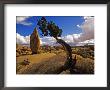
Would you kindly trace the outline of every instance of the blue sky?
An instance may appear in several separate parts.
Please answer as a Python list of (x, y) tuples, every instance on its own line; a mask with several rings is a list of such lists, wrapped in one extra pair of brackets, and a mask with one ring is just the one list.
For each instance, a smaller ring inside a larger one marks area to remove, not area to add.
[[(60, 28), (63, 30), (62, 36), (64, 36), (68, 34), (77, 34), (82, 32), (81, 28), (79, 28), (76, 26), (82, 24), (83, 21), (84, 23), (84, 18), (81, 16), (46, 16), (45, 19), (46, 17), (47, 21), (52, 21), (56, 23), (59, 27)], [(25, 21), (25, 22), (30, 23), (32, 24), (28, 25), (23, 25), (22, 23), (20, 24), (21, 23), (16, 23), (16, 32), (23, 36), (27, 36), (31, 34), (32, 33), (34, 28), (35, 28), (37, 23), (37, 19), (40, 19), (42, 17), (40, 16), (34, 16), (27, 18)], [(38, 30), (39, 32), (40, 34), (40, 30)], [(40, 37), (42, 37), (41, 34)]]
[[(74, 43), (72, 44), (76, 43), (79, 44), (87, 42), (91, 42), (94, 43), (94, 17), (92, 16), (45, 16), (45, 18), (46, 18), (48, 22), (53, 21), (58, 27), (59, 25), (59, 28), (63, 30), (61, 38), (67, 42), (68, 43)], [(16, 19), (16, 35), (17, 43), (22, 44), (29, 44), (30, 42), (30, 36), (32, 33), (35, 27), (37, 27), (39, 34), (41, 42), (41, 44), (50, 44), (50, 45), (54, 44), (56, 40), (55, 40), (51, 37), (47, 36), (49, 37), (42, 37), (41, 33), (37, 25), (37, 21), (39, 18), (40, 20), (42, 16), (17, 16)]]

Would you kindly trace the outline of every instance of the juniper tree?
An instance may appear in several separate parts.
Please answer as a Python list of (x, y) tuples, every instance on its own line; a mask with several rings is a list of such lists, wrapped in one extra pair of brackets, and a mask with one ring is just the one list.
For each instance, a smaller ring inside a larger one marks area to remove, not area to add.
[(70, 45), (68, 44), (63, 40), (58, 38), (59, 37), (61, 37), (62, 33), (62, 29), (61, 29), (52, 21), (50, 21), (48, 22), (45, 17), (41, 17), (43, 18), (39, 19), (37, 25), (38, 25), (40, 30), (41, 30), (42, 36), (48, 36), (48, 35), (55, 38), (57, 42), (63, 46), (65, 50), (67, 55), (67, 59), (63, 67), (63, 70), (65, 70), (69, 69), (71, 74), (72, 73), (74, 72), (73, 68), (74, 69), (76, 63), (76, 59), (72, 59), (72, 50)]

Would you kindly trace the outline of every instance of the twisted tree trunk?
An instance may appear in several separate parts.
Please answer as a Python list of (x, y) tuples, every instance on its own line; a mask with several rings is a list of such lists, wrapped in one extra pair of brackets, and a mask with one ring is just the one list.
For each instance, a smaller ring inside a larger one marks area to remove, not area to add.
[(59, 39), (56, 37), (55, 40), (56, 38), (57, 42), (63, 46), (65, 50), (67, 55), (67, 59), (63, 67), (61, 68), (64, 70), (65, 70), (69, 69), (70, 71), (70, 73), (74, 73), (75, 63), (76, 65), (76, 59), (72, 59), (72, 51), (71, 46), (64, 41), (65, 40)]

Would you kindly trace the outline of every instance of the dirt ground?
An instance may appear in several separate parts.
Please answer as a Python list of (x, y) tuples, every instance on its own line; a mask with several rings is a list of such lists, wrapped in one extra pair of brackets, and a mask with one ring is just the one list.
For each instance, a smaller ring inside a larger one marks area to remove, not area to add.
[[(60, 70), (61, 72), (61, 67), (63, 66), (65, 61), (66, 61), (66, 55), (65, 53), (61, 53), (57, 54), (51, 53), (47, 52), (49, 53), (45, 53), (30, 55), (26, 55), (17, 57), (17, 62), (16, 66), (17, 70), (17, 74), (58, 74), (59, 72)], [(81, 56), (80, 55), (76, 55), (77, 62), (75, 68), (76, 66), (76, 69), (79, 73), (84, 74), (93, 74), (94, 72), (94, 60), (93, 60), (89, 58), (84, 58)], [(30, 64), (25, 66), (26, 65), (22, 65), (19, 63), (23, 62), (24, 59), (27, 59), (27, 57), (30, 62)], [(67, 70), (68, 71), (62, 71), (61, 74), (69, 74), (71, 73)], [(74, 54), (73, 57), (74, 59)]]
[(23, 62), (22, 61), (27, 59), (32, 63), (37, 63), (47, 60), (47, 59), (52, 57), (56, 55), (57, 54), (51, 53), (40, 53), (42, 54), (37, 54), (29, 55), (25, 55), (17, 57), (16, 56), (17, 63)]

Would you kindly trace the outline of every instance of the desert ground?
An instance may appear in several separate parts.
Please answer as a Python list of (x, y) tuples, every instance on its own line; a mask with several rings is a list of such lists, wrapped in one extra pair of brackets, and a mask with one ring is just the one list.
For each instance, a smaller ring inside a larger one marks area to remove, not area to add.
[[(47, 46), (42, 46), (40, 49), (38, 54), (32, 54), (32, 53), (29, 47), (28, 46), (18, 45), (17, 44), (16, 53), (16, 73), (19, 74), (94, 74), (94, 46), (92, 45), (88, 46), (90, 45), (82, 46), (72, 47), (72, 57), (74, 58), (76, 55), (76, 62), (75, 69), (76, 73), (70, 73), (69, 70), (64, 71), (60, 68), (64, 65), (64, 63), (66, 60), (66, 53), (62, 47), (61, 46), (51, 47), (49, 45), (47, 49)], [(28, 62), (29, 63), (25, 63), (24, 60), (27, 60)]]

